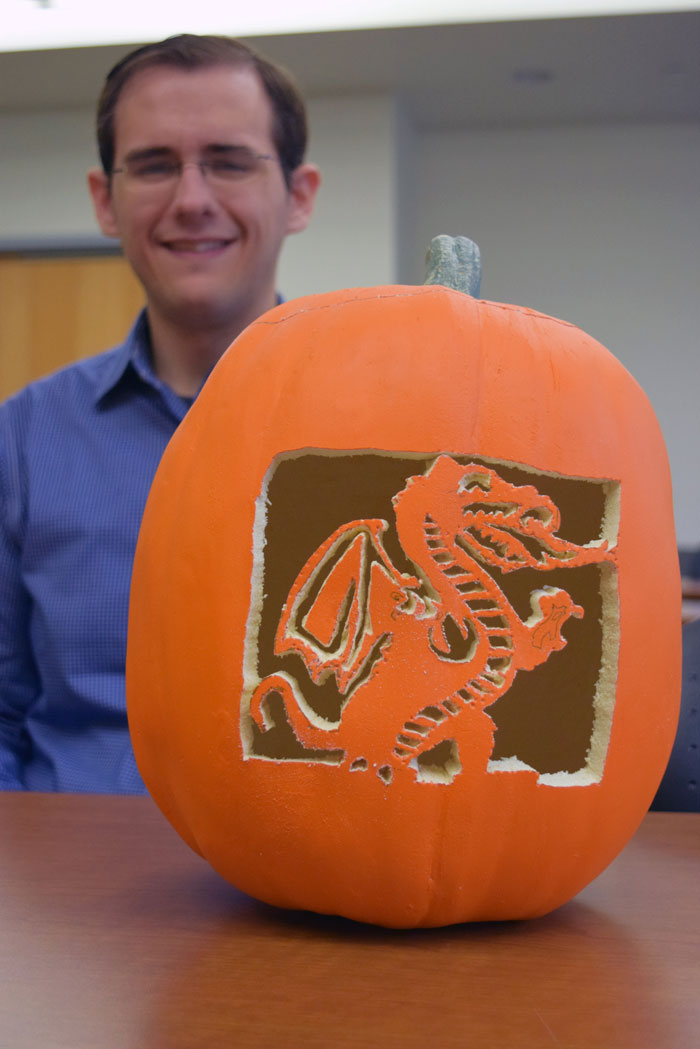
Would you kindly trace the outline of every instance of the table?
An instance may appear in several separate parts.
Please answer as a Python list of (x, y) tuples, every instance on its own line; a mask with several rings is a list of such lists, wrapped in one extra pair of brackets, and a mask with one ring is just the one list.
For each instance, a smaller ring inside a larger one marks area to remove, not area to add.
[(11, 1049), (273, 1049), (375, 1049), (553, 1049), (687, 1049), (700, 1043), (700, 814), (650, 813), (628, 847), (590, 887), (555, 913), (534, 921), (464, 925), (424, 931), (387, 931), (338, 919), (272, 909), (232, 889), (179, 839), (148, 798), (0, 793), (0, 1044)]
[(682, 600), (681, 618), (683, 623), (694, 621), (700, 618), (700, 580), (691, 577), (681, 576)]

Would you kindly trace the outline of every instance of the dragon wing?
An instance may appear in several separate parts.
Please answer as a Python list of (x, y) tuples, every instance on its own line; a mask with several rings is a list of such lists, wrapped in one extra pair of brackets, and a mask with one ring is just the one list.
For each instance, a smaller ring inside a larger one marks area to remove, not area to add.
[(382, 534), (388, 526), (381, 518), (351, 522), (340, 527), (311, 555), (294, 582), (284, 606), (275, 639), (275, 651), (279, 656), (293, 651), (301, 656), (313, 681), (320, 685), (330, 674), (334, 674), (339, 692), (345, 695), (367, 678), (391, 639), (393, 618), (397, 607), (407, 602), (410, 588), (418, 585), (418, 580), (397, 570), (383, 547)]

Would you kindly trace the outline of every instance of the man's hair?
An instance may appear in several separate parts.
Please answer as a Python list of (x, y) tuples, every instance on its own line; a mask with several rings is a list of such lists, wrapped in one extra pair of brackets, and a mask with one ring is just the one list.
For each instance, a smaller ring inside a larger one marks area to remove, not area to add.
[(167, 67), (188, 71), (221, 66), (254, 70), (257, 74), (271, 104), (273, 117), (272, 135), (285, 180), (289, 186), (291, 174), (303, 161), (307, 143), (307, 125), (305, 104), (299, 88), (289, 73), (246, 44), (231, 37), (182, 34), (135, 49), (118, 62), (108, 74), (97, 106), (97, 140), (100, 158), (105, 174), (111, 175), (115, 158), (115, 114), (118, 101), (125, 85), (135, 75), (148, 68)]

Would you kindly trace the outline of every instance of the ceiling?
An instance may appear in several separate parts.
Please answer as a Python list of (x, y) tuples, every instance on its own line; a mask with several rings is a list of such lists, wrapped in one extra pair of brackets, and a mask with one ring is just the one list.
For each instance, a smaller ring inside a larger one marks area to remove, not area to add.
[[(294, 71), (308, 97), (347, 94), (392, 93), (403, 99), (419, 127), (532, 125), (569, 122), (700, 119), (700, 10), (624, 16), (580, 18), (266, 36), (249, 41)], [(0, 54), (0, 111), (11, 112), (93, 106), (106, 72), (132, 45)]]

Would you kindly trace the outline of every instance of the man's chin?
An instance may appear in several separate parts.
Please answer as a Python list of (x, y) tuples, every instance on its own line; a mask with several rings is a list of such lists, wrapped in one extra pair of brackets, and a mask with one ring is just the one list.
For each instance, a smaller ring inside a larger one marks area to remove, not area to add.
[(169, 322), (194, 335), (210, 332), (232, 331), (231, 339), (254, 318), (249, 318), (248, 299), (238, 302), (222, 301), (206, 297), (193, 296), (170, 305), (167, 311)]

